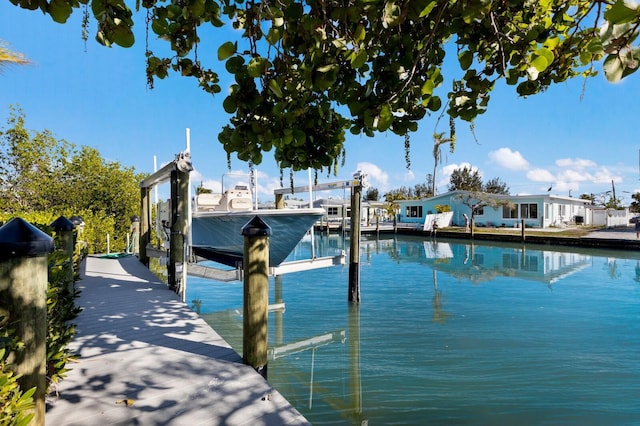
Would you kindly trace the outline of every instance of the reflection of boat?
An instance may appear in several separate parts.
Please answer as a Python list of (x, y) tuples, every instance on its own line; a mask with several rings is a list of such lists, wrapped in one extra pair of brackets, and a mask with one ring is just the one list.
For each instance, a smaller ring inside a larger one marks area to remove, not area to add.
[(243, 256), (244, 238), (241, 233), (242, 228), (257, 215), (272, 229), (269, 241), (269, 266), (277, 266), (281, 264), (315, 222), (323, 216), (323, 209), (253, 209), (251, 195), (246, 185), (236, 185), (233, 189), (229, 189), (223, 194), (202, 193), (197, 195), (192, 218), (192, 250), (195, 255), (230, 266), (236, 266), (241, 261)]

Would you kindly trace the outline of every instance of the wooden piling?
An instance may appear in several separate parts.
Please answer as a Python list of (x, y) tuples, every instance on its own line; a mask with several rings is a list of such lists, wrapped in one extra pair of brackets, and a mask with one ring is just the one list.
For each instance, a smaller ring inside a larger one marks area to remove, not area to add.
[(360, 237), (360, 226), (362, 186), (357, 185), (352, 188), (351, 203), (350, 238), (350, 254), (349, 277), (348, 302), (360, 303), (360, 270), (359, 259)]
[(278, 209), (283, 209), (285, 208), (284, 201), (284, 195), (282, 194), (275, 194), (275, 208)]
[(14, 331), (16, 336), (24, 345), (23, 350), (10, 353), (9, 362), (14, 364), (14, 371), (19, 376), (18, 383), (23, 392), (36, 387), (33, 397), (35, 405), (30, 426), (40, 426), (45, 424), (46, 367), (47, 310), (46, 302), (48, 275), (47, 253), (53, 250), (53, 239), (46, 234), (22, 219), (14, 218), (0, 228), (0, 314)]
[(243, 258), (244, 280), (243, 325), (243, 359), (244, 363), (251, 366), (264, 377), (267, 378), (267, 342), (268, 330), (267, 326), (268, 314), (268, 281), (269, 259), (269, 237), (272, 233), (270, 228), (260, 217), (256, 216), (241, 229), (244, 237), (244, 254)]
[(170, 254), (168, 266), (168, 282), (170, 289), (182, 293), (184, 286), (184, 269), (186, 262), (186, 257), (185, 242), (188, 231), (188, 207), (189, 197), (188, 193), (189, 173), (175, 169), (171, 171), (170, 177), (172, 217), (170, 240)]
[(139, 257), (139, 261), (149, 268), (149, 258), (146, 252), (146, 248), (150, 241), (151, 206), (151, 187), (147, 186), (148, 187), (141, 187), (141, 204), (139, 248), (138, 247)]
[(73, 233), (75, 226), (70, 220), (63, 216), (60, 217), (50, 224), (50, 225), (56, 234), (56, 242), (59, 248), (63, 250), (67, 257), (67, 261), (64, 266), (66, 278), (65, 277), (67, 291), (72, 294), (74, 290), (74, 264), (73, 260), (74, 252), (74, 240)]

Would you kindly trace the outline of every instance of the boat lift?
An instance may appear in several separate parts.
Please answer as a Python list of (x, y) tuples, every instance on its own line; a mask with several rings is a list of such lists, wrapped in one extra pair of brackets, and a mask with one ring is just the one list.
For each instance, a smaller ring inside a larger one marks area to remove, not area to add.
[[(198, 264), (199, 259), (192, 255), (190, 246), (191, 236), (190, 220), (191, 216), (191, 184), (186, 182), (192, 169), (190, 153), (190, 132), (187, 128), (187, 147), (185, 151), (177, 155), (175, 159), (145, 179), (140, 184), (143, 199), (141, 213), (142, 220), (140, 246), (140, 260), (147, 265), (149, 257), (155, 257), (168, 262), (171, 277), (178, 292), (185, 296), (187, 275), (227, 282), (243, 279), (243, 264), (238, 264), (234, 270), (222, 269)], [(171, 230), (169, 245), (177, 252), (172, 254), (162, 247), (153, 247), (149, 237), (151, 221), (151, 189), (165, 182), (172, 183), (172, 199), (171, 208), (162, 210), (169, 216), (165, 218), (164, 223), (177, 225), (177, 230)], [(296, 272), (346, 264), (346, 254), (343, 250), (338, 256), (316, 257), (312, 250), (312, 258), (281, 263), (283, 264), (269, 268), (269, 274), (273, 276)], [(347, 188), (360, 184), (361, 180), (355, 179), (315, 185), (311, 190), (329, 190)], [(292, 193), (292, 188), (275, 190), (276, 200), (286, 193)], [(309, 186), (293, 188), (293, 191), (309, 190)], [(173, 235), (180, 236), (178, 244), (172, 244)], [(176, 173), (180, 173), (180, 185), (176, 184), (175, 177)]]

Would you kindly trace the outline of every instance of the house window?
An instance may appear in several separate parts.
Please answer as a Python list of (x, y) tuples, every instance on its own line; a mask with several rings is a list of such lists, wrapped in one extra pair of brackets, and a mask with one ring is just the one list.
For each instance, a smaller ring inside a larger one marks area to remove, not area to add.
[(520, 217), (523, 219), (536, 219), (538, 218), (538, 214), (537, 212), (538, 208), (537, 204), (534, 203), (530, 204), (526, 204), (526, 203), (520, 205)]
[(338, 214), (338, 207), (328, 207), (327, 210), (328, 215), (331, 216), (337, 216)]
[(538, 262), (538, 257), (536, 256), (525, 256), (524, 255), (523, 260), (522, 270), (530, 272), (537, 272), (539, 267)]
[(516, 219), (518, 214), (518, 210), (517, 205), (504, 205), (502, 208), (502, 218), (507, 219)]
[(483, 216), (484, 214), (484, 206), (480, 206), (475, 208), (475, 216)]
[(419, 217), (423, 217), (423, 211), (422, 206), (408, 206), (406, 210), (406, 216), (409, 217), (415, 218)]
[(504, 253), (502, 256), (503, 269), (519, 269), (519, 262), (518, 255), (514, 253)]

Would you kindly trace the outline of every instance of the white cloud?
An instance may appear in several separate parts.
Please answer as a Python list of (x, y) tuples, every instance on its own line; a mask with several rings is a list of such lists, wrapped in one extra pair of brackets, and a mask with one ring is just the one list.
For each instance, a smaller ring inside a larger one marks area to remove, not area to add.
[(404, 177), (403, 175), (404, 181), (409, 182), (413, 181), (415, 179), (415, 175), (413, 171), (411, 170), (407, 170), (404, 175)]
[(200, 172), (195, 168), (190, 174), (190, 178), (192, 187), (194, 189), (202, 185), (203, 187), (211, 190), (215, 193), (219, 193), (221, 190), (221, 183), (220, 181), (207, 178)]
[(530, 166), (528, 161), (523, 157), (519, 151), (513, 151), (509, 148), (504, 147), (494, 151), (490, 152), (488, 155), (490, 160), (500, 166), (508, 169), (516, 171), (523, 170), (527, 170)]
[(459, 169), (466, 168), (470, 169), (472, 172), (477, 170), (481, 177), (482, 173), (478, 167), (474, 166), (467, 162), (464, 162), (460, 164), (449, 164), (442, 167), (442, 173), (446, 178), (448, 182), (450, 178), (450, 177), (454, 170)]
[(580, 186), (575, 182), (558, 181), (554, 183), (553, 187), (552, 192), (557, 194), (560, 193), (568, 193), (569, 191), (573, 191), (577, 192)]
[(580, 169), (577, 170), (568, 169), (560, 171), (557, 176), (557, 180), (568, 182), (579, 182), (592, 180), (593, 178), (590, 174)]
[[(623, 178), (619, 171), (613, 172), (606, 167), (598, 165), (595, 161), (581, 158), (565, 158), (554, 161), (557, 168), (556, 175), (549, 170), (540, 168), (530, 170), (527, 174), (527, 177), (530, 181), (548, 183), (553, 184), (553, 193), (562, 193), (571, 191), (577, 194), (580, 191), (594, 191), (594, 187), (601, 189), (596, 189), (595, 192), (605, 189), (603, 185), (610, 186), (611, 182), (618, 183), (623, 183)], [(542, 186), (541, 191), (546, 190)]]
[(611, 183), (611, 181), (618, 183), (622, 182), (622, 177), (615, 175), (611, 172), (605, 167), (602, 167), (594, 173), (593, 180), (594, 183)]
[(370, 186), (376, 188), (380, 191), (386, 191), (390, 189), (389, 184), (389, 178), (388, 174), (375, 164), (367, 162), (361, 162), (357, 164), (356, 168), (362, 172), (366, 173), (366, 178)]
[(558, 167), (571, 168), (582, 170), (582, 169), (596, 167), (596, 163), (591, 160), (578, 158), (574, 159), (569, 158), (560, 159), (556, 160), (556, 164)]
[(533, 169), (527, 172), (527, 178), (532, 181), (537, 182), (552, 182), (556, 180), (552, 173), (545, 169), (541, 169)]

